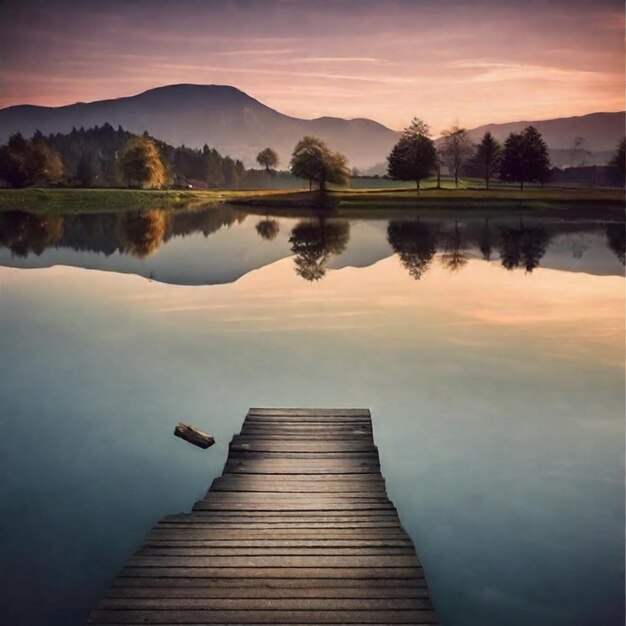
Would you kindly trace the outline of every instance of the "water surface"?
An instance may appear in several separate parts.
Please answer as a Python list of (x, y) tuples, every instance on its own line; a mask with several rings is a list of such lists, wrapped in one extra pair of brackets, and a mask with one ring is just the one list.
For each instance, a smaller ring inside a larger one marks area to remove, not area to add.
[[(225, 207), (195, 211), (55, 216), (14, 213), (0, 215), (0, 319), (2, 435), (2, 489), (3, 621), (12, 624), (79, 624), (158, 517), (190, 508), (222, 470), (229, 438), (239, 430), (248, 406), (370, 406), (387, 486), (424, 564), (440, 619), (445, 626), (623, 624), (624, 496), (624, 226), (590, 218), (572, 220), (513, 215), (427, 215), (394, 213), (393, 219), (346, 219), (331, 215), (288, 217), (250, 215)], [(183, 419), (214, 433), (218, 443), (206, 452), (172, 437), (173, 426)]]

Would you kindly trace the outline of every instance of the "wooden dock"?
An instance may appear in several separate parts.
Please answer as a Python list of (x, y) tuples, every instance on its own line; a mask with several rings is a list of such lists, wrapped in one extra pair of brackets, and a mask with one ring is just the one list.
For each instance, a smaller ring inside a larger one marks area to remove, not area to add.
[(166, 516), (154, 527), (90, 615), (89, 624), (437, 624), (426, 581), (411, 540), (402, 527), (392, 502), (388, 499), (373, 438), (370, 410), (320, 409), (250, 409), (239, 435), (234, 436), (222, 476), (214, 480), (204, 499), (196, 503), (192, 513)]

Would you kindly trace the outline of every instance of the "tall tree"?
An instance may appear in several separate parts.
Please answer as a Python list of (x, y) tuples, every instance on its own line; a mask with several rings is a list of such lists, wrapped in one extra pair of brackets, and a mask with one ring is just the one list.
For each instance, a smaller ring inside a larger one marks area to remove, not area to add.
[(469, 137), (466, 130), (459, 127), (457, 123), (451, 128), (443, 132), (443, 139), (441, 149), (441, 154), (443, 161), (446, 165), (450, 174), (454, 177), (456, 187), (458, 187), (460, 173), (464, 165), (471, 157), (473, 148)]
[(485, 181), (486, 188), (489, 189), (492, 176), (495, 176), (498, 170), (502, 154), (502, 150), (500, 145), (490, 132), (486, 132), (477, 146), (474, 156), (474, 162), (480, 170)]
[(268, 147), (257, 154), (256, 160), (260, 165), (264, 167), (268, 173), (274, 172), (279, 162), (279, 158), (277, 153), (271, 148)]
[(319, 186), (320, 191), (325, 191), (327, 184), (346, 185), (349, 180), (349, 171), (346, 157), (340, 153), (334, 152), (321, 140), (315, 137), (305, 136), (295, 145), (290, 164), (290, 171), (295, 177), (309, 179), (309, 189), (315, 181)]
[(165, 181), (165, 169), (158, 149), (154, 141), (150, 139), (142, 137), (134, 137), (127, 142), (120, 156), (120, 166), (129, 187), (133, 181), (140, 187), (144, 186), (155, 187), (163, 185)]
[(505, 142), (500, 171), (501, 179), (511, 182), (518, 182), (522, 191), (526, 182), (535, 181), (543, 182), (547, 179), (550, 163), (547, 146), (540, 133), (533, 126), (529, 126), (519, 134), (511, 133)]
[(399, 140), (392, 150), (387, 159), (387, 168), (389, 176), (395, 180), (415, 181), (418, 192), (420, 191), (420, 181), (430, 176), (437, 164), (437, 157), (434, 144), (430, 137), (430, 130), (427, 124), (418, 118), (414, 118), (410, 126), (404, 129)]

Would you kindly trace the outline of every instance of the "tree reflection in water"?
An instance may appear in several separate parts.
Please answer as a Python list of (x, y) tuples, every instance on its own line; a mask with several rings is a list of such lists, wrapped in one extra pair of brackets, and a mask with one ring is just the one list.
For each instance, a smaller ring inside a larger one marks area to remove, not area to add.
[(528, 274), (538, 267), (545, 253), (551, 237), (545, 228), (537, 226), (525, 227), (521, 219), (518, 228), (502, 227), (500, 231), (500, 250), (501, 264), (509, 271), (523, 266)]
[(398, 255), (403, 266), (415, 280), (419, 280), (428, 269), (436, 252), (436, 235), (433, 227), (417, 219), (413, 221), (390, 221), (387, 230), (387, 239), (394, 252)]
[(451, 272), (458, 272), (467, 264), (468, 258), (465, 253), (467, 246), (466, 240), (461, 230), (459, 229), (458, 220), (455, 220), (453, 229), (444, 233), (443, 238), (443, 252), (441, 256), (441, 263), (444, 268)]
[(491, 260), (493, 249), (492, 233), (489, 222), (489, 218), (485, 218), (484, 227), (481, 232), (478, 238), (478, 245), (483, 259), (487, 261)]
[(138, 258), (142, 259), (154, 253), (163, 242), (166, 231), (169, 214), (162, 210), (154, 209), (145, 212), (131, 213), (121, 215), (118, 224), (118, 232), (122, 250)]
[(606, 229), (607, 243), (609, 247), (615, 254), (623, 266), (626, 265), (626, 249), (625, 251), (626, 233), (624, 223), (616, 223), (614, 224), (607, 224)]
[(279, 233), (280, 229), (278, 221), (274, 219), (267, 217), (256, 224), (255, 228), (260, 237), (268, 241), (271, 241), (275, 239)]
[(63, 235), (64, 225), (63, 217), (59, 215), (47, 215), (14, 211), (0, 212), (0, 245), (7, 247), (13, 255), (24, 258), (33, 253), (39, 256), (49, 247), (56, 245)]
[(328, 262), (331, 256), (340, 254), (346, 249), (350, 234), (349, 225), (347, 221), (328, 220), (320, 215), (317, 222), (309, 220), (299, 222), (292, 230), (290, 238), (291, 250), (295, 257), (295, 272), (307, 281), (317, 281), (325, 276)]

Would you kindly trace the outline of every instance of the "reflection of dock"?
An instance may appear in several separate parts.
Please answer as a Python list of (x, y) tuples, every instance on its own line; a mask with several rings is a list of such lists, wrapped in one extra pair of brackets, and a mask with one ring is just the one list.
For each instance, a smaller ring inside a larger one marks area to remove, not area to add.
[(426, 582), (412, 543), (387, 496), (372, 435), (371, 419), (369, 410), (250, 409), (240, 434), (233, 438), (223, 475), (215, 480), (203, 500), (196, 503), (192, 513), (167, 516), (154, 527), (139, 550), (134, 554), (90, 616), (90, 624), (235, 624), (392, 623), (437, 624)]

